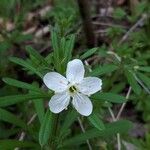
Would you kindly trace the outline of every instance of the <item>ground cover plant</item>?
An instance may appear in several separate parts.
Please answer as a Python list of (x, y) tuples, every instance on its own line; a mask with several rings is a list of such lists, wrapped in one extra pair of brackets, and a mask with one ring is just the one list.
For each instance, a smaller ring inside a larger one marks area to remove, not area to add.
[(0, 150), (17, 150), (21, 149), (26, 150), (82, 150), (149, 150), (150, 148), (150, 80), (150, 69), (149, 65), (150, 55), (150, 16), (149, 18), (150, 6), (148, 0), (111, 0), (107, 1), (101, 0), (32, 0), (1, 0), (0, 3), (0, 100)]

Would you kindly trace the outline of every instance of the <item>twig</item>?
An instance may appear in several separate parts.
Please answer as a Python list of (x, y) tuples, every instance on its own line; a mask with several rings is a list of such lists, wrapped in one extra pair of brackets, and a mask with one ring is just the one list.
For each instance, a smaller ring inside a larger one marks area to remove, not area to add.
[(128, 37), (131, 33), (132, 32), (139, 26), (142, 24), (143, 24), (143, 23), (147, 17), (147, 14), (143, 14), (141, 18), (129, 29), (119, 42), (119, 45), (123, 43)]
[[(120, 117), (120, 116), (126, 105), (126, 103), (123, 103), (117, 115), (117, 116), (116, 118), (111, 108), (109, 106), (108, 109), (109, 111), (113, 121), (117, 121)], [(120, 150), (121, 150), (121, 140), (120, 135), (121, 134), (117, 133), (117, 149)], [(127, 101), (128, 100), (131, 92), (131, 87), (129, 87), (126, 97)]]
[[(27, 125), (30, 125), (35, 119), (37, 115), (38, 114), (33, 114), (29, 121), (28, 120)], [(23, 141), (23, 140), (25, 137), (26, 133), (24, 132), (22, 132), (19, 138), (19, 141)], [(19, 150), (18, 146), (17, 148), (13, 149), (15, 150)]]
[[(120, 118), (121, 114), (123, 111), (127, 103), (128, 102), (126, 102), (122, 104), (120, 109), (117, 115), (116, 119), (118, 120)], [(131, 89), (133, 88), (129, 87), (126, 97), (126, 100), (128, 100), (131, 92)]]
[(117, 133), (117, 142), (118, 150), (121, 150), (121, 140), (120, 135), (121, 134)]
[[(80, 126), (83, 133), (85, 133), (85, 129), (80, 118), (78, 116), (78, 121)], [(86, 140), (89, 150), (92, 150), (92, 148), (90, 144), (89, 140)]]
[(116, 120), (115, 116), (111, 108), (109, 106), (108, 109), (112, 118), (113, 121), (117, 121)]
[(79, 8), (83, 23), (83, 25), (87, 42), (87, 46), (90, 48), (95, 46), (95, 37), (94, 33), (93, 26), (90, 15), (90, 7), (89, 0), (77, 0)]
[(110, 23), (106, 23), (102, 22), (93, 21), (93, 24), (96, 25), (106, 26), (111, 27), (117, 27), (124, 28), (128, 28), (128, 27), (120, 25)]
[[(117, 150), (121, 150), (121, 140), (120, 135), (121, 134), (117, 133), (117, 148), (118, 146)], [(114, 122), (118, 119), (116, 119), (114, 114), (111, 108), (109, 106), (108, 109), (112, 118), (113, 122)]]

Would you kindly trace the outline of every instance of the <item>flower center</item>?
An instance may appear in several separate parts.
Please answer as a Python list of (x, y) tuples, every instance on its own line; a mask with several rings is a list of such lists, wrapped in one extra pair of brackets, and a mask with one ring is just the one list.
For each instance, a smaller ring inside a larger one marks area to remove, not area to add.
[(69, 92), (73, 93), (77, 91), (76, 87), (75, 86), (71, 86), (69, 89)]

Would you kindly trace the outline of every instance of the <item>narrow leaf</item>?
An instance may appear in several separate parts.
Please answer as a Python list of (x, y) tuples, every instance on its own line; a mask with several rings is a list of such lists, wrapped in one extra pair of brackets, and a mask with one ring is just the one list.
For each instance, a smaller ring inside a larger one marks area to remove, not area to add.
[(65, 142), (64, 140), (63, 146), (76, 145), (78, 145), (86, 142), (86, 140), (91, 139), (97, 137), (111, 137), (117, 134), (118, 133), (127, 133), (132, 127), (132, 123), (129, 121), (125, 120), (121, 120), (119, 121), (118, 121), (111, 123), (105, 125), (106, 128), (104, 130), (92, 129), (85, 132), (86, 133), (79, 134), (71, 138), (66, 140)]
[(88, 74), (91, 76), (97, 76), (110, 73), (114, 71), (118, 68), (116, 65), (106, 64), (108, 65), (105, 65), (97, 67), (96, 68), (92, 70), (93, 71)]
[(37, 52), (39, 51), (37, 51), (30, 46), (27, 46), (26, 49), (26, 51), (40, 62), (44, 64), (46, 65), (44, 66), (48, 66), (48, 64), (44, 58), (43, 55), (42, 57), (40, 53)]
[(128, 70), (125, 70), (125, 75), (128, 81), (128, 82), (131, 86), (134, 92), (138, 95), (141, 93), (141, 88), (137, 82), (132, 72)]
[(69, 39), (66, 43), (65, 52), (65, 56), (67, 56), (67, 62), (71, 59), (72, 55), (72, 51), (74, 47), (75, 39), (75, 35), (71, 35)]
[(16, 116), (13, 114), (5, 110), (0, 108), (0, 120), (7, 122), (20, 127), (24, 129), (27, 129), (27, 125), (21, 120)]
[(41, 79), (43, 75), (35, 68), (29, 63), (26, 61), (22, 59), (15, 57), (10, 57), (9, 59), (10, 61), (19, 65), (26, 68), (31, 71), (37, 75), (38, 75)]
[(77, 118), (78, 115), (76, 111), (72, 110), (69, 112), (68, 113), (64, 121), (60, 130), (60, 135), (63, 135), (66, 131), (66, 130), (70, 129), (69, 128), (72, 124)]
[(98, 93), (93, 95), (93, 96), (90, 97), (95, 100), (107, 101), (115, 103), (122, 103), (126, 102), (126, 98), (117, 94), (111, 93), (107, 93), (101, 92), (103, 93)]
[(38, 116), (40, 123), (42, 124), (44, 116), (44, 107), (43, 100), (41, 99), (37, 99), (33, 100), (33, 102), (35, 106), (36, 112)]
[(50, 98), (50, 95), (46, 94), (23, 94), (25, 95), (21, 94), (23, 95), (16, 95), (8, 96), (0, 97), (0, 107), (4, 107), (9, 106), (14, 104), (19, 103), (30, 100), (39, 99), (44, 98), (42, 99), (46, 98)]
[(145, 75), (145, 74), (138, 72), (137, 73), (138, 77), (140, 78), (145, 85), (147, 85), (148, 88), (150, 88), (150, 78)]
[(88, 117), (88, 120), (99, 130), (104, 130), (105, 128), (104, 124), (98, 115), (98, 113), (94, 112)]
[(10, 150), (11, 148), (11, 150), (17, 147), (22, 148), (37, 148), (35, 149), (39, 150), (38, 146), (39, 148), (39, 145), (32, 142), (22, 141), (13, 140), (7, 139), (9, 140), (0, 140), (0, 149), (3, 150)]
[(150, 67), (146, 66), (147, 67), (140, 67), (137, 69), (145, 72), (150, 72)]
[(52, 113), (48, 110), (45, 115), (43, 121), (43, 122), (40, 128), (39, 135), (39, 142), (42, 147), (47, 144), (50, 136), (52, 132)]
[(80, 56), (81, 59), (85, 59), (96, 53), (96, 51), (99, 49), (97, 48), (94, 48), (87, 50), (84, 54)]
[(3, 78), (2, 80), (9, 85), (14, 86), (20, 88), (27, 89), (33, 91), (41, 92), (41, 90), (35, 86), (31, 84), (30, 84), (20, 81), (10, 78)]

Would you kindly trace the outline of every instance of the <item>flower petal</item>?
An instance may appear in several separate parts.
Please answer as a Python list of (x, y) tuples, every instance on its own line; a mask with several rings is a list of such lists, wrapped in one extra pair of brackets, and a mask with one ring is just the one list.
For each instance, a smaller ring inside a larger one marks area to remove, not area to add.
[(50, 72), (46, 74), (43, 78), (43, 80), (46, 86), (50, 89), (56, 92), (61, 92), (65, 90), (66, 90), (68, 82), (67, 79), (60, 74), (56, 72)]
[(80, 92), (86, 95), (90, 95), (95, 93), (101, 90), (102, 86), (102, 80), (96, 77), (87, 77), (83, 79), (81, 83), (77, 85), (78, 88)]
[(81, 60), (77, 59), (75, 59), (69, 62), (68, 63), (67, 67), (66, 76), (69, 82), (74, 83), (79, 83), (83, 80), (84, 74), (85, 73), (84, 66)]
[(75, 108), (80, 114), (84, 116), (88, 116), (92, 113), (93, 107), (93, 106), (90, 99), (86, 96), (82, 94), (78, 93), (77, 94), (73, 96), (73, 98), (72, 103)]
[(49, 102), (49, 106), (50, 110), (54, 113), (58, 113), (65, 109), (66, 109), (69, 104), (70, 100), (70, 98), (69, 94), (65, 91), (65, 92), (55, 94), (57, 95), (52, 96), (51, 100)]

